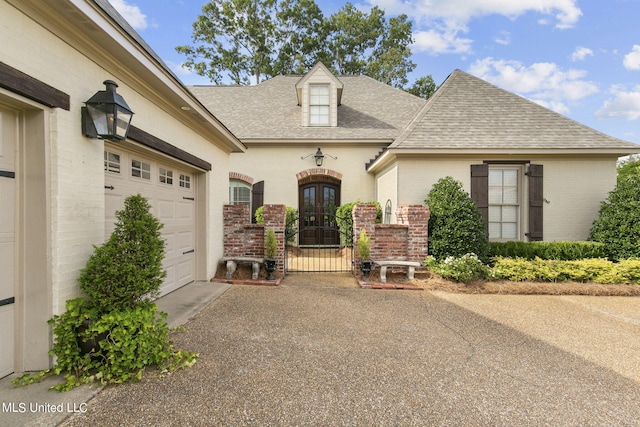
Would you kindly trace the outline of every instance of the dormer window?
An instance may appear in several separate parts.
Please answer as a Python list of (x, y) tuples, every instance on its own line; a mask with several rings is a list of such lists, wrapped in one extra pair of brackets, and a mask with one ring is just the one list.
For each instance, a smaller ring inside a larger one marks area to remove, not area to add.
[(301, 108), (301, 123), (303, 127), (338, 127), (338, 107), (341, 102), (343, 87), (343, 83), (336, 77), (320, 62), (319, 62), (304, 76), (297, 82), (295, 86), (298, 104)]
[(310, 97), (309, 120), (309, 124), (312, 126), (328, 126), (330, 123), (330, 98), (329, 85), (310, 85)]

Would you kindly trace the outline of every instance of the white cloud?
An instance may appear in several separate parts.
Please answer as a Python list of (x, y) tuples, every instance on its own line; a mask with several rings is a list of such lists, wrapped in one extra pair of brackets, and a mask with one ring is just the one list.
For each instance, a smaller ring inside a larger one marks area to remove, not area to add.
[(505, 31), (501, 31), (498, 35), (494, 37), (494, 41), (499, 44), (502, 45), (509, 45), (511, 42), (511, 35), (509, 32)]
[(146, 15), (142, 13), (138, 6), (130, 4), (125, 0), (108, 0), (111, 4), (126, 21), (136, 30), (143, 30), (147, 28), (148, 24)]
[[(435, 53), (449, 53), (470, 52), (472, 40), (460, 37), (460, 33), (468, 33), (468, 23), (476, 18), (492, 15), (502, 15), (513, 19), (528, 12), (533, 12), (555, 18), (555, 26), (560, 29), (571, 28), (576, 24), (582, 14), (577, 5), (577, 0), (365, 0), (370, 5), (376, 5), (383, 9), (389, 14), (406, 14), (415, 21), (417, 29), (416, 34), (420, 35), (420, 39), (416, 36), (416, 48)], [(509, 39), (501, 38), (495, 42), (503, 43)]]
[(505, 89), (519, 94), (562, 114), (569, 114), (569, 108), (565, 103), (579, 100), (587, 96), (598, 92), (597, 86), (593, 83), (586, 80), (586, 71), (570, 69), (564, 70), (554, 63), (536, 63), (526, 66), (519, 61), (497, 60), (491, 58), (475, 61), (469, 69), (470, 73)]
[(634, 45), (631, 52), (624, 56), (623, 64), (626, 69), (631, 70), (640, 70), (640, 45)]
[(603, 106), (595, 114), (597, 118), (625, 118), (629, 120), (636, 120), (640, 118), (640, 85), (639, 85), (629, 91), (622, 87), (613, 87), (612, 90), (614, 97), (604, 102)]
[(456, 32), (452, 31), (439, 31), (435, 29), (431, 29), (426, 31), (418, 31), (413, 34), (414, 38), (414, 42), (412, 46), (416, 51), (424, 51), (432, 54), (447, 53), (469, 53), (471, 49), (472, 40), (464, 38), (458, 37)]
[(580, 61), (584, 60), (587, 56), (593, 56), (594, 54), (592, 50), (588, 48), (580, 46), (576, 48), (571, 57), (572, 61), (577, 62), (575, 61)]

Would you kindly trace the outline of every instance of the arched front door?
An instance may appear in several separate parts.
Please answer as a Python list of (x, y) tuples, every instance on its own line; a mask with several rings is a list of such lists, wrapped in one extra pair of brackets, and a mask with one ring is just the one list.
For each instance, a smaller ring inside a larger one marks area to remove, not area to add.
[(305, 183), (301, 183), (299, 187), (299, 225), (300, 229), (299, 236), (299, 245), (309, 245), (331, 246), (340, 244), (339, 234), (335, 218), (336, 209), (340, 203), (340, 182), (335, 182), (331, 180), (324, 181), (316, 181)]

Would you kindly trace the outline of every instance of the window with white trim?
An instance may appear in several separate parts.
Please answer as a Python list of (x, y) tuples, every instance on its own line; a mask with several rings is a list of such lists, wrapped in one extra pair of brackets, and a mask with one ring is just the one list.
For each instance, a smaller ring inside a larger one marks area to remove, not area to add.
[(173, 185), (173, 171), (169, 169), (167, 169), (163, 167), (159, 167), (158, 172), (159, 179), (159, 183), (167, 185)]
[(104, 170), (108, 172), (119, 174), (121, 169), (120, 158), (119, 154), (104, 150)]
[(488, 196), (489, 238), (497, 240), (518, 240), (520, 237), (520, 172), (519, 168), (496, 168), (490, 167), (488, 179)]
[(309, 85), (309, 95), (310, 99), (309, 106), (309, 122), (311, 126), (328, 126), (330, 123), (330, 96), (329, 85)]
[(131, 176), (147, 180), (151, 180), (151, 164), (138, 160), (132, 159), (131, 162)]
[(231, 179), (229, 186), (229, 198), (230, 204), (246, 205), (250, 207), (251, 201), (251, 188), (250, 184), (240, 180), (235, 180)]
[(189, 175), (184, 174), (180, 174), (179, 179), (179, 187), (186, 189), (190, 189), (191, 187), (191, 176)]

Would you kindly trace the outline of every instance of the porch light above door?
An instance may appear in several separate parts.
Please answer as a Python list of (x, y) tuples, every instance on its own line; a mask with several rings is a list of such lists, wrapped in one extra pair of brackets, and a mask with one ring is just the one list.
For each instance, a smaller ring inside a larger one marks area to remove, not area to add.
[(318, 147), (318, 151), (314, 154), (310, 154), (306, 156), (302, 156), (301, 159), (305, 159), (311, 156), (313, 156), (317, 167), (321, 167), (323, 163), (324, 158), (326, 157), (330, 157), (335, 160), (338, 158), (328, 154), (323, 154), (320, 147)]
[(120, 141), (126, 139), (133, 113), (122, 96), (116, 93), (117, 83), (111, 80), (107, 80), (102, 83), (106, 86), (106, 91), (100, 91), (93, 95), (90, 99), (85, 102), (86, 106), (81, 108), (82, 116), (82, 131), (85, 136), (94, 139), (101, 139), (115, 141)]

